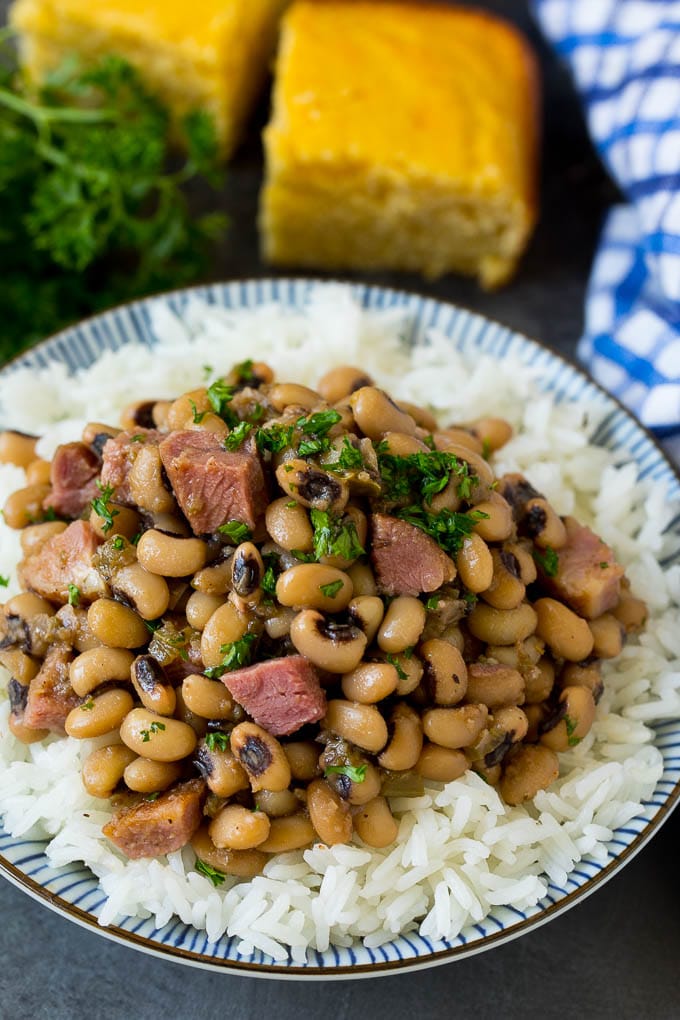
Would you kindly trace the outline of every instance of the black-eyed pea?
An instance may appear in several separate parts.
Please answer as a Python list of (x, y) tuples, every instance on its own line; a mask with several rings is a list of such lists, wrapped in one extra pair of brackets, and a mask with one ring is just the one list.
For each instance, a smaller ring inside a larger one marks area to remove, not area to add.
[(451, 708), (437, 708), (426, 711), (422, 719), (425, 736), (433, 743), (445, 748), (460, 749), (471, 746), (476, 741), (484, 728), (488, 718), (488, 707), (483, 704), (468, 704)]
[(124, 722), (133, 706), (133, 700), (128, 691), (116, 688), (107, 690), (96, 696), (91, 696), (84, 702), (70, 711), (65, 721), (64, 727), (67, 734), (77, 739), (87, 739), (97, 737), (117, 730)]
[(387, 800), (380, 795), (352, 812), (353, 825), (356, 832), (366, 845), (376, 848), (383, 848), (388, 846), (396, 840), (399, 826), (391, 812)]
[(470, 592), (478, 594), (487, 590), (493, 580), (494, 564), (490, 549), (482, 537), (474, 532), (464, 538), (460, 549), (456, 557), (456, 564), (460, 580)]
[(311, 845), (316, 840), (316, 832), (309, 817), (304, 812), (298, 812), (287, 816), (278, 818), (272, 818), (270, 822), (270, 832), (268, 838), (259, 846), (259, 850), (269, 854), (290, 852)]
[(21, 532), (20, 538), (21, 548), (25, 558), (38, 552), (41, 547), (50, 539), (55, 537), (65, 531), (68, 525), (65, 521), (47, 521), (42, 523), (34, 524), (24, 528)]
[(489, 727), (493, 733), (501, 735), (503, 739), (512, 743), (516, 743), (524, 739), (528, 730), (528, 720), (525, 712), (517, 706), (511, 705), (495, 710)]
[(362, 777), (359, 782), (352, 778), (337, 791), (353, 806), (363, 805), (380, 794), (382, 782), (382, 774), (372, 763), (366, 762), (362, 771)]
[(525, 543), (519, 542), (508, 542), (504, 544), (503, 549), (514, 557), (519, 567), (519, 577), (526, 587), (537, 579), (537, 571), (536, 562), (529, 547)]
[(549, 658), (543, 657), (534, 665), (522, 669), (525, 685), (525, 700), (527, 704), (537, 704), (546, 700), (551, 694), (555, 680), (555, 670), (554, 663)]
[(437, 638), (433, 638), (423, 643), (419, 649), (419, 655), (424, 664), (424, 678), (435, 704), (441, 706), (452, 706), (462, 701), (466, 694), (468, 683), (468, 670), (461, 652), (448, 641)]
[(195, 573), (191, 580), (191, 587), (197, 591), (210, 596), (224, 596), (230, 590), (231, 582), (231, 557), (233, 550), (227, 547), (222, 555), (210, 564)]
[(210, 413), (213, 409), (208, 397), (207, 390), (204, 386), (184, 393), (171, 403), (165, 414), (166, 425), (171, 430), (188, 428), (190, 425), (197, 424), (196, 419), (201, 415)]
[(80, 697), (85, 697), (101, 684), (113, 681), (130, 681), (130, 671), (134, 658), (133, 654), (126, 649), (101, 646), (84, 651), (69, 664), (69, 676), (72, 687)]
[(22, 717), (14, 712), (11, 712), (8, 719), (8, 727), (13, 736), (21, 742), (28, 745), (42, 740), (49, 736), (50, 731), (46, 729), (36, 729), (26, 726), (22, 721)]
[(647, 619), (648, 615), (648, 610), (646, 605), (642, 600), (631, 595), (626, 590), (622, 590), (620, 601), (616, 607), (612, 610), (612, 614), (621, 624), (627, 634), (637, 631), (643, 626)]
[(389, 662), (397, 669), (398, 680), (396, 694), (400, 697), (404, 697), (416, 690), (421, 682), (424, 672), (423, 663), (416, 654), (402, 654), (389, 655)]
[(368, 596), (377, 597), (377, 586), (373, 572), (369, 565), (361, 562), (355, 562), (346, 571), (352, 582), (353, 588), (354, 596)]
[(240, 763), (248, 775), (252, 790), (256, 792), (263, 789), (278, 791), (286, 789), (290, 784), (292, 776), (288, 760), (279, 741), (261, 727), (252, 722), (242, 722), (232, 729), (230, 744), (231, 752)]
[(613, 658), (619, 655), (623, 646), (624, 628), (612, 613), (606, 613), (588, 622), (594, 640), (592, 654), (598, 658), (603, 659)]
[(300, 806), (300, 802), (291, 789), (279, 791), (266, 790), (261, 790), (257, 793), (256, 808), (264, 813), (271, 818), (278, 817), (283, 817), (294, 813)]
[(531, 499), (525, 504), (522, 525), (524, 530), (533, 540), (539, 549), (550, 549), (559, 550), (567, 543), (567, 532), (564, 524), (548, 501), (541, 497)]
[(144, 708), (135, 708), (126, 715), (120, 726), (120, 735), (123, 742), (140, 756), (163, 762), (173, 762), (182, 760), (194, 751), (197, 741), (196, 733), (189, 725), (179, 720), (161, 716)]
[(18, 530), (45, 519), (46, 513), (43, 507), (43, 502), (52, 489), (47, 483), (27, 486), (14, 491), (8, 496), (3, 509), (3, 518), (8, 527)]
[(227, 745), (226, 742), (222, 745), (209, 746), (206, 741), (202, 740), (197, 747), (194, 757), (194, 765), (206, 780), (210, 791), (220, 797), (228, 798), (240, 791), (250, 789), (250, 780), (248, 774)]
[(289, 635), (292, 624), (297, 614), (294, 609), (287, 607), (275, 607), (271, 615), (265, 620), (264, 627), (266, 632), (269, 637), (275, 640), (279, 640)]
[(113, 526), (108, 518), (102, 517), (93, 507), (88, 518), (90, 525), (99, 538), (106, 540), (115, 535), (120, 535), (128, 540), (132, 539), (140, 532), (142, 524), (141, 516), (133, 509), (111, 501), (108, 505), (110, 515), (113, 519)]
[(491, 645), (512, 645), (527, 638), (537, 630), (537, 610), (526, 602), (510, 610), (497, 609), (481, 601), (476, 605), (467, 619), (468, 628), (474, 637)]
[(267, 853), (254, 849), (242, 851), (216, 848), (210, 837), (207, 824), (200, 827), (191, 839), (191, 845), (199, 861), (221, 873), (245, 879), (250, 879), (261, 873), (268, 859)]
[(289, 741), (282, 745), (288, 762), (293, 779), (303, 782), (309, 782), (320, 774), (319, 761), (319, 746), (311, 741)]
[(142, 510), (152, 513), (169, 513), (174, 511), (176, 507), (176, 502), (172, 492), (167, 489), (164, 483), (163, 468), (158, 445), (151, 443), (141, 445), (128, 474), (127, 482), (132, 502)]
[(385, 452), (393, 456), (404, 457), (420, 453), (429, 453), (430, 449), (424, 442), (415, 436), (397, 432), (387, 432), (384, 436), (382, 441)]
[(555, 657), (577, 662), (584, 660), (591, 654), (594, 642), (593, 635), (587, 622), (561, 602), (551, 598), (541, 598), (533, 605), (537, 615), (536, 632), (549, 646)]
[(346, 699), (364, 704), (374, 704), (386, 698), (396, 690), (398, 682), (398, 676), (396, 668), (388, 662), (362, 662), (352, 671), (344, 675), (342, 679), (342, 690)]
[(226, 602), (218, 607), (205, 625), (201, 637), (201, 655), (204, 665), (212, 668), (220, 665), (225, 654), (221, 651), (223, 646), (238, 641), (245, 635), (248, 625), (248, 618), (245, 614), (240, 612), (232, 602)]
[(492, 709), (511, 704), (521, 704), (524, 700), (524, 678), (520, 672), (502, 664), (476, 662), (468, 665), (468, 681), (467, 696), (468, 700), (481, 703)]
[(439, 424), (432, 411), (418, 404), (403, 400), (398, 400), (398, 406), (413, 418), (419, 428), (423, 429), (430, 434), (435, 432), (439, 428)]
[(445, 443), (435, 434), (435, 444), (437, 448), (452, 454), (461, 461), (468, 464), (470, 476), (477, 476), (484, 485), (491, 486), (494, 481), (494, 474), (492, 469), (483, 457), (472, 449), (472, 444), (468, 442), (460, 442), (455, 438), (450, 438)]
[(352, 833), (352, 819), (348, 803), (341, 798), (323, 779), (315, 779), (310, 784), (307, 790), (307, 807), (312, 824), (320, 839), (329, 846), (350, 842)]
[(254, 849), (268, 837), (270, 828), (270, 821), (268, 816), (260, 810), (251, 810), (239, 804), (227, 804), (210, 822), (208, 831), (211, 839), (218, 849), (243, 850)]
[(513, 428), (505, 419), (494, 417), (484, 417), (476, 420), (471, 424), (471, 428), (481, 441), (485, 451), (494, 452), (503, 447), (513, 437)]
[(490, 605), (501, 610), (512, 610), (519, 606), (525, 597), (526, 589), (520, 577), (520, 570), (518, 561), (512, 553), (494, 548), (492, 552), (493, 572), (492, 580), (488, 588), (481, 593), (481, 597)]
[(300, 458), (293, 458), (286, 461), (276, 469), (276, 478), (280, 486), (290, 499), (294, 500), (304, 507), (325, 511), (331, 511), (336, 514), (341, 513), (347, 504), (349, 497), (349, 488), (346, 482), (332, 473), (321, 470), (312, 463)]
[(474, 506), (474, 510), (485, 515), (474, 524), (474, 532), (487, 541), (504, 541), (512, 534), (514, 526), (511, 507), (505, 498), (493, 490), (487, 498)]
[(377, 634), (377, 643), (382, 650), (390, 654), (399, 653), (416, 645), (425, 626), (426, 620), (426, 611), (422, 602), (413, 596), (403, 595), (393, 599), (388, 607)]
[(83, 764), (82, 771), (82, 782), (87, 792), (94, 797), (106, 799), (111, 797), (116, 788), (123, 779), (126, 767), (136, 758), (135, 753), (122, 744), (115, 744), (96, 749), (87, 758)]
[(264, 564), (258, 548), (253, 542), (248, 541), (238, 544), (231, 559), (231, 580), (234, 593), (242, 599), (256, 603), (261, 595), (261, 585), (264, 574)]
[(542, 703), (526, 704), (523, 709), (527, 718), (527, 726), (526, 743), (537, 743), (540, 737), (542, 727), (549, 713), (546, 703)]
[(184, 703), (191, 713), (206, 719), (225, 720), (232, 718), (234, 703), (230, 693), (222, 682), (214, 680), (199, 674), (192, 674), (182, 679), (182, 692)]
[(560, 683), (563, 687), (582, 686), (586, 687), (590, 690), (594, 700), (597, 705), (603, 691), (603, 683), (601, 673), (601, 665), (599, 661), (587, 660), (581, 663), (565, 663), (559, 677)]
[(321, 726), (361, 748), (372, 753), (379, 753), (385, 746), (388, 739), (388, 731), (386, 723), (379, 711), (372, 705), (362, 704), (339, 699), (335, 699), (328, 702), (326, 714)]
[[(174, 714), (175, 718), (189, 726), (200, 740), (205, 735), (208, 729), (208, 720), (192, 711), (185, 703), (183, 693), (183, 688), (180, 686), (175, 688), (176, 706)], [(238, 722), (243, 716), (238, 713), (244, 711), (238, 706), (234, 705), (234, 709), (231, 721)]]
[(297, 651), (308, 658), (316, 666), (334, 673), (346, 673), (352, 671), (360, 662), (367, 644), (366, 634), (356, 626), (325, 618), (321, 613), (315, 610), (306, 609), (299, 612), (291, 624), (290, 637)]
[(150, 635), (143, 620), (134, 610), (110, 598), (100, 598), (92, 603), (87, 612), (87, 621), (90, 632), (103, 644), (112, 648), (133, 649), (145, 645)]
[(590, 730), (595, 716), (595, 701), (590, 690), (583, 686), (565, 687), (560, 696), (555, 725), (546, 730), (545, 726), (550, 725), (551, 719), (545, 721), (540, 743), (554, 751), (564, 751), (571, 747), (576, 746)]
[(149, 572), (139, 563), (131, 563), (116, 572), (111, 583), (111, 589), (114, 596), (121, 598), (145, 620), (157, 620), (165, 613), (169, 606), (170, 600), (170, 593), (167, 582), (164, 577)]
[(332, 405), (347, 397), (360, 388), (373, 385), (373, 381), (362, 369), (349, 365), (340, 365), (330, 370), (322, 376), (317, 385), (318, 392), (324, 400)]
[(512, 806), (518, 805), (534, 797), (539, 791), (548, 787), (559, 776), (559, 763), (556, 754), (547, 747), (540, 745), (525, 745), (519, 748), (505, 767), (500, 783), (500, 791), (505, 802)]
[(24, 468), (28, 467), (36, 458), (36, 445), (39, 437), (14, 430), (0, 431), (0, 463), (13, 465)]
[(22, 592), (8, 599), (2, 608), (3, 615), (7, 618), (18, 617), (23, 621), (29, 621), (40, 615), (54, 616), (55, 607), (45, 599), (31, 592)]
[(414, 767), (419, 759), (423, 743), (423, 726), (419, 715), (415, 710), (405, 703), (398, 703), (390, 715), (390, 731), (391, 735), (387, 745), (378, 757), (378, 762), (382, 768), (392, 771), (405, 771)]
[(21, 686), (28, 686), (30, 682), (37, 674), (40, 668), (38, 661), (27, 654), (19, 648), (13, 647), (0, 648), (0, 663)]
[(131, 751), (133, 758), (124, 770), (123, 778), (126, 785), (131, 791), (147, 794), (165, 791), (182, 776), (182, 766), (176, 762), (157, 761), (137, 755)]
[(204, 568), (207, 556), (207, 545), (199, 538), (184, 538), (166, 534), (156, 529), (150, 529), (142, 534), (137, 546), (138, 561), (150, 572), (168, 577), (189, 577)]
[(267, 530), (273, 541), (287, 551), (298, 550), (306, 552), (311, 551), (313, 543), (313, 530), (307, 510), (299, 503), (293, 501), (292, 505), (289, 497), (285, 496), (271, 502), (267, 507), (265, 514), (265, 521)]
[(404, 411), (383, 391), (373, 386), (366, 386), (352, 392), (349, 401), (355, 419), (363, 434), (373, 440), (380, 440), (387, 432), (397, 432), (416, 436), (418, 427), (412, 416)]
[(365, 633), (369, 645), (373, 642), (384, 616), (384, 603), (378, 596), (360, 595), (351, 599), (347, 607), (349, 618)]
[(469, 767), (469, 761), (462, 751), (441, 746), (437, 744), (426, 742), (415, 766), (415, 771), (425, 779), (438, 782), (451, 782), (457, 779), (465, 773)]
[(197, 630), (202, 631), (213, 614), (220, 606), (224, 605), (226, 600), (224, 596), (220, 595), (212, 595), (196, 590), (192, 592), (187, 601), (185, 609), (187, 620), (191, 627)]
[(176, 696), (174, 688), (169, 684), (162, 666), (151, 655), (145, 654), (136, 657), (131, 665), (130, 674), (135, 691), (145, 708), (162, 716), (172, 716), (176, 707)]
[(480, 439), (469, 430), (455, 426), (450, 426), (434, 433), (434, 440), (436, 449), (441, 450), (446, 450), (449, 444), (456, 444), (465, 448), (481, 456), (483, 452), (483, 445)]
[(333, 613), (339, 612), (347, 608), (353, 593), (352, 582), (347, 574), (336, 568), (318, 563), (303, 563), (286, 570), (279, 575), (276, 584), (276, 598), (281, 605), (300, 609), (307, 608)]
[(286, 407), (293, 406), (308, 410), (312, 409), (323, 403), (320, 393), (303, 385), (295, 383), (277, 383), (272, 386), (267, 395), (267, 399), (277, 412), (282, 413)]

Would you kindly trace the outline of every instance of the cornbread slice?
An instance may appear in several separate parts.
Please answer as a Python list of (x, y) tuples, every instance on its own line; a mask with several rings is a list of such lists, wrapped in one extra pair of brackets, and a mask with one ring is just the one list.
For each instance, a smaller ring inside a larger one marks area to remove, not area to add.
[(11, 11), (11, 21), (19, 31), (21, 59), (31, 76), (39, 81), (67, 55), (77, 53), (89, 62), (104, 54), (114, 53), (128, 59), (141, 73), (149, 88), (158, 94), (178, 117), (190, 110), (202, 108), (214, 115), (224, 156), (232, 152), (245, 119), (262, 84), (275, 46), (279, 17), (288, 0), (200, 0), (198, 4), (177, 0), (17, 0)]
[(420, 271), (432, 279), (450, 271), (478, 276), (483, 285), (491, 288), (509, 279), (535, 222), (538, 77), (534, 58), (525, 40), (505, 22), (478, 11), (428, 3), (371, 0), (297, 0), (284, 17), (271, 121), (265, 131), (267, 174), (260, 211), (263, 253), (273, 263), (337, 269), (383, 268)]

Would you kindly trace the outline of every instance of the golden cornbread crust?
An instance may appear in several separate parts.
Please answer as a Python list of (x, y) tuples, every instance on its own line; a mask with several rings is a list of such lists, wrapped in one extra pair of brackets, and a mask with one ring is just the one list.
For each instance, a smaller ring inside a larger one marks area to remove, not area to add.
[(106, 54), (118, 54), (137, 67), (148, 87), (163, 99), (177, 119), (193, 109), (205, 109), (214, 116), (223, 155), (228, 156), (236, 146), (245, 120), (266, 77), (276, 41), (280, 16), (289, 0), (202, 0), (194, 5), (181, 0), (16, 0), (10, 11), (10, 21), (20, 32), (20, 58), (29, 75), (38, 82), (68, 55), (77, 53), (87, 64)]
[(536, 220), (539, 81), (536, 59), (524, 37), (509, 24), (489, 13), (435, 3), (410, 3), (405, 0), (296, 0), (284, 18), (271, 120), (264, 134), (267, 170), (260, 211), (263, 253), (270, 262), (335, 270), (382, 268), (419, 271), (431, 278), (453, 271), (477, 276), (484, 286), (498, 286), (511, 276)]

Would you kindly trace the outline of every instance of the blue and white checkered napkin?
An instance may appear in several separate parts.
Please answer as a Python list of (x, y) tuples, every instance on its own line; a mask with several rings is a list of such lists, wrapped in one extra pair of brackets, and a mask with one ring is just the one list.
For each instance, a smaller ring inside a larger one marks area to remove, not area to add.
[(680, 432), (680, 2), (676, 0), (534, 0), (534, 10), (543, 30), (560, 56), (569, 64), (583, 99), (592, 138), (607, 168), (629, 202), (611, 209), (603, 230), (588, 289), (584, 334), (578, 352), (597, 380), (631, 408), (644, 423), (662, 436)]

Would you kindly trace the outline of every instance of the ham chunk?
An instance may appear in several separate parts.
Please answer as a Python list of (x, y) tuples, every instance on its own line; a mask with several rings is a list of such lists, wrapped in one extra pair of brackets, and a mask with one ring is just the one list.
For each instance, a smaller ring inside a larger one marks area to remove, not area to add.
[(326, 709), (326, 699), (316, 671), (312, 664), (302, 656), (295, 655), (270, 660), (226, 674), (221, 678), (233, 697), (248, 713), (257, 724), (275, 736), (292, 734), (305, 724), (318, 721), (324, 716)]
[(389, 595), (418, 595), (422, 593), (435, 591), (455, 577), (456, 571), (453, 562), (433, 540), (416, 526), (392, 516), (381, 514), (374, 514), (371, 519), (372, 527), (372, 545), (371, 556), (379, 589), (383, 593)]
[(624, 570), (615, 560), (612, 550), (587, 527), (580, 524), (572, 517), (564, 517), (567, 534), (567, 544), (558, 550), (557, 572), (555, 577), (547, 577), (542, 572), (542, 582), (545, 588), (565, 602), (580, 615), (588, 619), (594, 619), (616, 606), (620, 597), (620, 588)]
[(48, 651), (40, 670), (30, 683), (23, 716), (23, 724), (32, 729), (46, 729), (63, 734), (66, 717), (82, 700), (72, 688), (69, 677), (69, 664), (73, 656), (71, 650), (65, 645), (53, 645)]
[(70, 524), (64, 531), (48, 540), (34, 553), (25, 558), (19, 565), (18, 574), (22, 587), (57, 603), (68, 603), (70, 583), (78, 588), (81, 601), (92, 601), (106, 593), (106, 584), (92, 564), (93, 555), (99, 545), (99, 539), (90, 524), (84, 521), (77, 521)]
[(92, 449), (80, 441), (60, 445), (56, 451), (51, 464), (51, 478), (52, 490), (43, 503), (44, 509), (52, 508), (60, 516), (68, 518), (78, 518), (99, 493), (96, 483), (101, 464), (99, 457)]
[(114, 501), (131, 506), (134, 502), (131, 496), (128, 481), (128, 477), (133, 464), (141, 448), (148, 443), (157, 443), (162, 434), (158, 430), (139, 427), (132, 431), (123, 431), (106, 442), (103, 449), (103, 461), (101, 473), (101, 482), (103, 486), (110, 486), (113, 490)]
[(189, 842), (200, 825), (202, 818), (202, 803), (205, 791), (204, 780), (195, 779), (180, 784), (163, 794), (156, 801), (144, 801), (133, 807), (123, 808), (101, 830), (128, 858), (135, 859), (160, 856), (179, 850)]
[(211, 533), (228, 521), (237, 520), (253, 529), (266, 508), (267, 494), (261, 463), (254, 444), (247, 443), (237, 451), (227, 451), (216, 435), (205, 430), (183, 430), (172, 432), (160, 445), (161, 458), (178, 502), (196, 535)]

